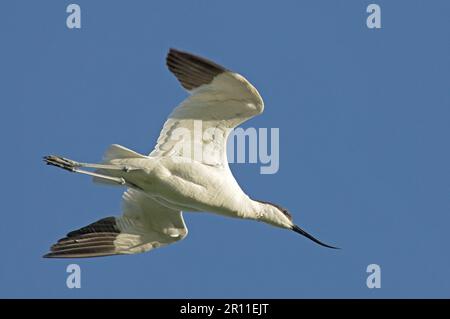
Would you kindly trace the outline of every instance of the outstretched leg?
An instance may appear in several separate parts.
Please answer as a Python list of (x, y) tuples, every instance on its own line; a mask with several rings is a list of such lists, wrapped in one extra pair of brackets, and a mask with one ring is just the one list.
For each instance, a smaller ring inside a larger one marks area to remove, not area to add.
[(121, 185), (125, 185), (136, 188), (136, 185), (127, 183), (127, 181), (122, 177), (115, 177), (97, 173), (81, 169), (82, 168), (90, 168), (106, 170), (113, 170), (118, 171), (128, 172), (133, 169), (126, 166), (119, 166), (107, 164), (98, 164), (82, 163), (58, 156), (51, 155), (44, 157), (44, 161), (49, 165), (55, 166), (69, 171), (83, 174), (92, 176), (106, 180)]

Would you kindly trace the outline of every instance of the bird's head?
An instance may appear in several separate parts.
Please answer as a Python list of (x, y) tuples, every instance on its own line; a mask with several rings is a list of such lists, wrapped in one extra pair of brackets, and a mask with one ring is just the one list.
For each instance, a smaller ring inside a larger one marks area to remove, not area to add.
[(318, 244), (322, 246), (334, 249), (339, 249), (339, 248), (328, 245), (320, 241), (305, 231), (297, 225), (294, 225), (292, 215), (288, 211), (288, 210), (278, 205), (269, 202), (261, 201), (256, 201), (263, 205), (263, 209), (259, 215), (258, 220), (272, 225), (278, 227), (289, 229), (304, 236)]

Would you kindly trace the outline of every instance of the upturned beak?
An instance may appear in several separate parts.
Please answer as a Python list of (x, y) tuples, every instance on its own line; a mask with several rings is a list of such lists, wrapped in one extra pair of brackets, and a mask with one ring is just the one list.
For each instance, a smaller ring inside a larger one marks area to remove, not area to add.
[(296, 225), (293, 225), (291, 229), (296, 232), (302, 235), (320, 245), (328, 248), (335, 249), (340, 249), (340, 248), (328, 245), (320, 241)]

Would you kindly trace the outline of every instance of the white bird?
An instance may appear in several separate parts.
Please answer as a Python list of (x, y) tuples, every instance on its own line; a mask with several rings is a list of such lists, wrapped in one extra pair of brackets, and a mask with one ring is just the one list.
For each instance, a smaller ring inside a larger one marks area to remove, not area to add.
[[(206, 59), (170, 48), (166, 61), (168, 68), (190, 94), (169, 116), (163, 127), (154, 150), (147, 156), (138, 153), (119, 145), (112, 145), (107, 151), (101, 164), (82, 163), (58, 156), (44, 156), (45, 163), (74, 172), (93, 176), (96, 182), (127, 186), (123, 196), (123, 214), (119, 217), (107, 217), (69, 233), (52, 246), (50, 252), (43, 257), (53, 258), (77, 258), (140, 253), (178, 241), (186, 237), (188, 231), (181, 211), (206, 211), (230, 217), (254, 220), (294, 231), (325, 247), (336, 248), (322, 243), (293, 223), (292, 217), (286, 209), (269, 202), (254, 200), (244, 193), (234, 178), (229, 168), (226, 153), (227, 136), (232, 129), (251, 118), (263, 112), (264, 104), (257, 90), (242, 76)], [(188, 152), (180, 146), (179, 132), (193, 132), (200, 121), (202, 130), (200, 138), (194, 138), (190, 145), (202, 153)]]

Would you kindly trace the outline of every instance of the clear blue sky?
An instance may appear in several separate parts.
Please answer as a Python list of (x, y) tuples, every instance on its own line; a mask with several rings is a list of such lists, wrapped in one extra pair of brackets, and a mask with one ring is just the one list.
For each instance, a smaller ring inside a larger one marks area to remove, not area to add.
[[(450, 297), (450, 255), (447, 247), (450, 242), (450, 86), (450, 1), (86, 1), (79, 1), (82, 11), (82, 30), (69, 30), (65, 25), (67, 1), (2, 1), (0, 8), (0, 90), (2, 151), (0, 297), (224, 297), (370, 297)], [(298, 223), (324, 241), (344, 248), (340, 252), (322, 248), (294, 233), (252, 222), (230, 219), (208, 214), (185, 214), (190, 233), (184, 241), (146, 254), (82, 260), (50, 260), (41, 258), (51, 244), (67, 232), (106, 216), (119, 214), (122, 189), (95, 185), (87, 178), (42, 165), (41, 155), (57, 154), (88, 162), (98, 162), (107, 146), (116, 142), (146, 154), (151, 150), (166, 115), (187, 95), (165, 67), (164, 58), (170, 46), (203, 55), (245, 75), (259, 90), (266, 104), (265, 114), (245, 123), (244, 127), (280, 127), (280, 171), (274, 175), (260, 175), (258, 164), (233, 164), (231, 168), (244, 189), (254, 198), (272, 201), (288, 208)], [(382, 8), (382, 30), (369, 30), (366, 26), (366, 6), (374, 2)], [(66, 266), (74, 261), (82, 268), (82, 289), (66, 289)], [(373, 262), (382, 268), (382, 288), (369, 290), (366, 286), (366, 267)]]

